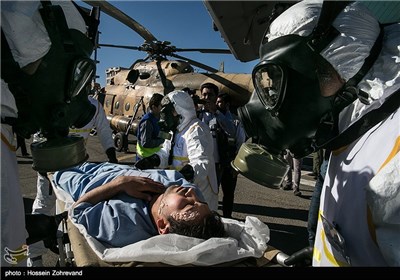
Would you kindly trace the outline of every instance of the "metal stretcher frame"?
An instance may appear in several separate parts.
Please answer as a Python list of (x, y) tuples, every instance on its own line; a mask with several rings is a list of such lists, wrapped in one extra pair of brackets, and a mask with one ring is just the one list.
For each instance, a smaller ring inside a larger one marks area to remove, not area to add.
[[(59, 249), (59, 265), (62, 266), (89, 267), (167, 267), (172, 265), (159, 262), (138, 262), (134, 261), (128, 262), (107, 262), (100, 259), (93, 250), (87, 241), (84, 236), (68, 217), (67, 219), (63, 220), (60, 226), (59, 231), (58, 245)], [(269, 245), (261, 258), (248, 257), (214, 265), (212, 267), (254, 267), (277, 266), (285, 266), (283, 262), (288, 256), (279, 250)], [(57, 206), (59, 211), (65, 211), (65, 203), (57, 197)], [(182, 265), (182, 267), (195, 266), (191, 264)], [(52, 184), (55, 194), (57, 194), (56, 187)], [(50, 172), (48, 175), (51, 183), (52, 175)], [(63, 238), (64, 234), (68, 235), (67, 239)]]

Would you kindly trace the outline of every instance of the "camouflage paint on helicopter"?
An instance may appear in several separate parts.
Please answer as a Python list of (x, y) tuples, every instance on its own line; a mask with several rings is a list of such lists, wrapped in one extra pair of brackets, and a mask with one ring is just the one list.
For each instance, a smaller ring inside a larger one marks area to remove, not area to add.
[[(192, 66), (188, 62), (177, 60), (164, 60), (159, 63), (155, 61), (147, 62), (136, 62), (132, 70), (116, 67), (107, 69), (107, 84), (105, 87), (104, 109), (114, 131), (116, 136), (115, 143), (118, 150), (122, 149), (121, 145), (126, 147), (127, 143), (127, 139), (122, 139), (124, 136), (119, 132), (136, 135), (136, 129), (141, 117), (146, 113), (149, 100), (154, 93), (166, 94), (176, 89), (181, 89), (187, 87), (196, 90), (197, 95), (200, 95), (199, 89), (202, 84), (207, 82), (211, 82), (217, 85), (222, 92), (226, 92), (232, 96), (232, 107), (236, 107), (241, 106), (247, 103), (254, 88), (252, 83), (250, 74), (228, 73), (219, 72), (213, 73), (195, 73)], [(165, 77), (161, 77), (157, 64), (160, 66)], [(143, 96), (143, 102), (140, 101)]]

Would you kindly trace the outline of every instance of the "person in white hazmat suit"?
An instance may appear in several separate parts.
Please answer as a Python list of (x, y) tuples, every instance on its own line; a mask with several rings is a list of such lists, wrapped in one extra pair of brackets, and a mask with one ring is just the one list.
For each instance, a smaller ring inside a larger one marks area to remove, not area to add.
[[(318, 216), (318, 222), (312, 260), (313, 266), (400, 266), (400, 114), (399, 110), (400, 66), (400, 26), (398, 15), (395, 22), (381, 25), (372, 13), (362, 2), (344, 3), (329, 1), (302, 1), (289, 8), (273, 21), (260, 48), (260, 61), (253, 70), (253, 80), (256, 90), (249, 103), (239, 110), (239, 114), (250, 137), (258, 134), (261, 144), (271, 150), (280, 151), (287, 148), (299, 157), (309, 154), (317, 148), (330, 148), (332, 152), (323, 186)], [(296, 263), (296, 257), (285, 260), (286, 265)], [(250, 129), (255, 126), (256, 121), (258, 132)], [(264, 81), (266, 72), (270, 80)]]
[(161, 131), (168, 132), (173, 132), (172, 140), (165, 141), (161, 150), (152, 156), (139, 160), (135, 165), (139, 169), (158, 168), (163, 168), (174, 169), (180, 172), (190, 181), (197, 185), (201, 191), (210, 209), (214, 211), (218, 211), (218, 190), (213, 150), (214, 152), (213, 140), (208, 126), (197, 118), (194, 104), (190, 95), (186, 92), (177, 90), (170, 93), (164, 97), (161, 103), (162, 107), (159, 124)]
[[(23, 200), (18, 173), (13, 130), (22, 137), (28, 138), (42, 127), (46, 127), (48, 132), (53, 136), (64, 137), (64, 132), (68, 133), (69, 124), (82, 124), (91, 118), (94, 111), (86, 97), (80, 94), (90, 82), (95, 73), (95, 63), (89, 59), (94, 43), (87, 35), (94, 28), (89, 28), (76, 6), (71, 1), (57, 1), (57, 5), (51, 5), (51, 2), (29, 1), (1, 1), (2, 50), (1, 97), (1, 133), (2, 137), (1, 150), (1, 242), (0, 255), (2, 267), (13, 266), (26, 266), (28, 248), (26, 244), (29, 230), (26, 226)], [(64, 26), (62, 34), (55, 32), (57, 26)], [(58, 114), (66, 111), (67, 107), (71, 114)], [(70, 48), (63, 48), (63, 44), (68, 44)], [(72, 73), (79, 73), (74, 77)], [(56, 108), (53, 112), (50, 108)], [(65, 40), (66, 35), (69, 39)], [(72, 76), (75, 80), (71, 81)]]
[[(92, 104), (96, 107), (96, 111), (91, 121), (81, 128), (70, 128), (69, 133), (82, 136), (86, 143), (92, 129), (96, 128), (98, 137), (107, 157), (109, 162), (114, 163), (118, 163), (116, 156), (116, 151), (114, 146), (114, 142), (112, 138), (112, 132), (109, 121), (108, 121), (103, 108), (98, 100), (90, 96), (88, 98), (91, 104)], [(32, 214), (43, 214), (48, 216), (56, 214), (56, 198), (49, 181), (46, 175), (38, 172), (37, 185), (37, 191), (35, 199), (32, 206)], [(46, 253), (48, 249), (44, 245), (42, 240), (29, 246), (29, 253), (28, 266), (42, 266), (42, 255)], [(40, 141), (40, 135), (36, 134), (34, 136), (34, 141)]]

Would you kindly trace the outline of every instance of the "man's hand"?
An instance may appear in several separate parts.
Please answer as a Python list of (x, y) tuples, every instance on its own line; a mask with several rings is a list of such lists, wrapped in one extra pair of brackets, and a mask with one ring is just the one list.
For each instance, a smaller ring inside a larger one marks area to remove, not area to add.
[(138, 161), (134, 164), (135, 167), (142, 170), (147, 169), (153, 169), (158, 166), (160, 165), (160, 159), (158, 155), (157, 154), (153, 154), (153, 155), (142, 159)]
[(179, 172), (183, 175), (186, 180), (190, 182), (193, 182), (194, 176), (195, 175), (193, 167), (189, 164), (186, 164)]
[(121, 178), (122, 190), (130, 196), (141, 199), (149, 201), (151, 200), (154, 194), (160, 194), (165, 191), (165, 187), (162, 183), (158, 182), (146, 177), (130, 176), (122, 176)]

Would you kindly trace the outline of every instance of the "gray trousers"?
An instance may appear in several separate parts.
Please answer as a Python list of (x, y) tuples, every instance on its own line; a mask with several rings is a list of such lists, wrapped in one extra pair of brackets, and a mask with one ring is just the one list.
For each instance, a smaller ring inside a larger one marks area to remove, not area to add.
[(297, 190), (298, 191), (299, 189), (301, 176), (302, 158), (298, 159), (294, 158), (292, 152), (291, 154), (288, 150), (287, 152), (284, 156), (285, 160), (289, 163), (290, 168), (286, 177), (284, 181), (286, 185), (292, 185), (292, 187), (293, 191)]

